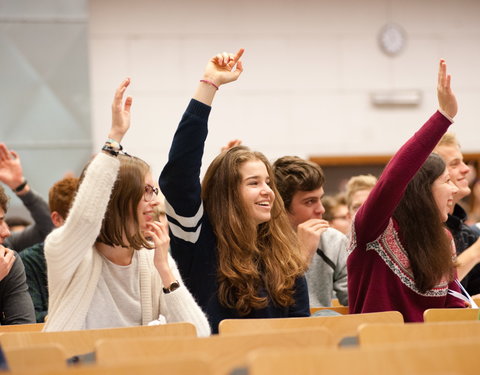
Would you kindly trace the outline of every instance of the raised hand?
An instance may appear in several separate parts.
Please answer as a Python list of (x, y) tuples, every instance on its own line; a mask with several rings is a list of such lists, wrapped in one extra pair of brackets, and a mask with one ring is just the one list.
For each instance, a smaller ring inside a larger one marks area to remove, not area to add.
[(120, 85), (117, 89), (115, 93), (114, 98), (112, 105), (112, 124), (111, 129), (108, 137), (120, 143), (130, 126), (130, 111), (132, 103), (132, 97), (128, 96), (123, 102), (123, 97), (126, 90), (130, 83), (130, 78), (126, 78)]
[(310, 219), (298, 225), (297, 230), (297, 237), (299, 241), (304, 256), (309, 264), (318, 247), (319, 243), (322, 233), (326, 231), (329, 227), (328, 221), (320, 219)]
[(442, 59), (440, 60), (438, 76), (437, 92), (439, 107), (442, 111), (450, 117), (453, 118), (457, 113), (458, 108), (456, 98), (452, 90), (450, 85), (451, 81), (451, 75), (447, 73), (446, 61)]
[(237, 80), (243, 70), (242, 62), (240, 59), (244, 52), (244, 49), (239, 49), (236, 54), (229, 53), (225, 52), (218, 54), (210, 59), (205, 69), (204, 78), (209, 81), (213, 82), (217, 86)]
[(161, 277), (163, 285), (168, 286), (175, 281), (175, 278), (171, 271), (168, 261), (168, 253), (170, 240), (168, 232), (168, 224), (156, 221), (155, 222), (147, 223), (147, 229), (144, 233), (145, 237), (149, 238), (154, 243), (154, 264)]
[(23, 183), (24, 179), (22, 166), (18, 154), (12, 150), (9, 150), (5, 144), (0, 143), (0, 181), (7, 185), (12, 189), (14, 189)]
[(234, 81), (239, 77), (243, 70), (243, 66), (240, 59), (244, 52), (244, 49), (240, 49), (235, 55), (230, 53), (225, 52), (217, 55), (211, 58), (207, 65), (202, 79), (201, 79), (193, 98), (198, 101), (210, 106), (219, 87), (224, 84)]
[(227, 151), (232, 148), (238, 146), (240, 146), (242, 142), (240, 139), (231, 139), (226, 145), (221, 148), (221, 152)]

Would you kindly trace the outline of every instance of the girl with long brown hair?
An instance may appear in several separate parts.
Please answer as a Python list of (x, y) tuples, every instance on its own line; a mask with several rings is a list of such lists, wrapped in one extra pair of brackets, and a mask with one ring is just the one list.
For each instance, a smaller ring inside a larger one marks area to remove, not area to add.
[(262, 154), (240, 146), (224, 151), (211, 163), (201, 184), (199, 179), (201, 163), (208, 127), (208, 117), (213, 99), (219, 86), (237, 80), (243, 69), (240, 58), (244, 52), (241, 48), (236, 55), (224, 53), (213, 57), (208, 63), (203, 77), (175, 133), (167, 164), (161, 174), (159, 182), (166, 199), (166, 210), (171, 233), (171, 248), (185, 282), (209, 318), (213, 332), (218, 332), (218, 324), (224, 318), (254, 318), (304, 316), (309, 316), (308, 294), (304, 276), (305, 267), (294, 233), (291, 228), (275, 185), (270, 164)]
[(400, 149), (389, 163), (365, 202), (356, 213), (352, 226), (352, 235), (347, 264), (349, 305), (351, 313), (358, 313), (393, 310), (400, 311), (407, 322), (423, 321), (423, 311), (429, 308), (454, 307), (465, 307), (469, 296), (462, 294), (460, 283), (456, 279), (453, 240), (444, 226), (449, 211), (453, 204), (453, 196), (458, 190), (450, 180), (445, 164), (439, 156), (431, 153), (437, 143), (453, 121), (457, 111), (457, 103), (450, 86), (450, 75), (447, 75), (445, 60), (440, 60), (437, 89), (439, 109)]
[(57, 331), (147, 325), (154, 321), (178, 322), (187, 321), (195, 325), (200, 336), (210, 335), (209, 324), (204, 314), (182, 282), (176, 264), (168, 253), (169, 241), (167, 225), (155, 220), (154, 209), (159, 203), (155, 196), (159, 191), (154, 185), (149, 166), (141, 159), (122, 153), (121, 142), (130, 126), (131, 97), (123, 100), (124, 93), (130, 82), (127, 78), (116, 91), (112, 108), (112, 126), (102, 151), (93, 158), (83, 172), (77, 194), (64, 225), (53, 231), (46, 239), (45, 252), (48, 267), (49, 301), (48, 319), (44, 331)]

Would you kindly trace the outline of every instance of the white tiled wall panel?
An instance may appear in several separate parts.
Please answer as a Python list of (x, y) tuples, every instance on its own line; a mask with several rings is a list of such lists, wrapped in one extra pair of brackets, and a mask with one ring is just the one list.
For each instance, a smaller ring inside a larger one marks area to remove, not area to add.
[[(204, 164), (208, 163), (228, 139), (240, 138), (272, 159), (285, 154), (293, 154), (305, 157), (312, 155), (373, 154), (393, 153), (436, 109), (435, 85), (438, 58), (447, 58), (461, 108), (455, 129), (466, 152), (480, 151), (480, 135), (476, 111), (480, 98), (480, 77), (477, 66), (480, 56), (480, 1), (470, 0), (351, 0), (341, 1), (311, 0), (245, 1), (238, 3), (219, 1), (173, 1), (137, 0), (134, 6), (127, 0), (90, 0), (90, 48), (94, 143), (99, 147), (107, 131), (110, 98), (118, 82), (126, 75), (133, 77), (130, 92), (134, 97), (134, 125), (126, 146), (146, 158), (158, 172), (164, 164), (173, 132), (209, 57), (218, 52), (245, 47), (245, 71), (238, 81), (220, 89), (213, 108)], [(369, 103), (372, 90), (417, 89), (422, 93), (422, 101), (417, 107), (379, 108)], [(391, 57), (382, 54), (377, 43), (377, 33), (386, 22), (397, 22), (407, 31), (407, 45), (401, 56)]]

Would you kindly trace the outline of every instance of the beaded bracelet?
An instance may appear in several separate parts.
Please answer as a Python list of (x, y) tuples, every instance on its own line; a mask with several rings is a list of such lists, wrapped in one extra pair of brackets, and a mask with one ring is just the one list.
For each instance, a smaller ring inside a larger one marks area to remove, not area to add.
[(114, 149), (111, 147), (109, 147), (106, 143), (102, 148), (102, 150), (107, 152), (113, 156), (118, 156), (119, 152), (119, 151)]
[(105, 143), (103, 147), (102, 146), (102, 150), (107, 152), (111, 154), (113, 156), (118, 156), (119, 152), (123, 150), (123, 148), (120, 143), (114, 140), (109, 138)]

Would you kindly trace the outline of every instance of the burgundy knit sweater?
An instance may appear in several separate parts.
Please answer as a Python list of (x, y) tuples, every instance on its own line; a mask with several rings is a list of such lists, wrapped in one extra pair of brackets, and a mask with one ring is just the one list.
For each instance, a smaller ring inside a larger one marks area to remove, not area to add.
[[(350, 313), (363, 313), (395, 310), (401, 312), (406, 322), (423, 322), (423, 312), (430, 308), (464, 307), (463, 301), (446, 293), (450, 289), (460, 292), (455, 282), (442, 281), (432, 289), (422, 294), (416, 287), (408, 256), (399, 237), (398, 223), (391, 217), (402, 197), (409, 182), (423, 164), (451, 123), (444, 115), (437, 111), (400, 149), (388, 164), (368, 198), (357, 213), (354, 219), (347, 263), (348, 277), (348, 292)], [(429, 223), (418, 223), (424, 225)]]

